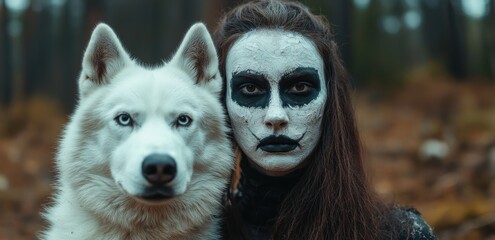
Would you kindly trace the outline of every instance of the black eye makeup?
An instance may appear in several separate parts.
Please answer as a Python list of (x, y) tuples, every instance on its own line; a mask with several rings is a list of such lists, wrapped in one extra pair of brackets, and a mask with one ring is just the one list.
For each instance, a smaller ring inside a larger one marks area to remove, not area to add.
[(261, 74), (254, 71), (248, 70), (249, 71), (244, 71), (233, 74), (231, 80), (231, 97), (233, 101), (237, 103), (241, 106), (248, 107), (254, 107), (263, 108), (267, 106), (270, 99), (270, 87), (268, 82), (266, 78)]
[(316, 99), (320, 92), (321, 91), (320, 80), (317, 69), (306, 67), (300, 67), (288, 73), (283, 76), (279, 83), (280, 96), (284, 107), (293, 106), (301, 106), (307, 104), (313, 100)]
[[(281, 100), (283, 107), (294, 106), (302, 106), (309, 103), (313, 100), (317, 98), (321, 90), (320, 78), (316, 69), (308, 67), (301, 67), (295, 69), (292, 71), (283, 75), (279, 82), (278, 86)], [(231, 96), (232, 100), (241, 106), (263, 108), (267, 107), (269, 103), (272, 90), (268, 81), (265, 76), (252, 70), (248, 70), (232, 74), (231, 83)]]

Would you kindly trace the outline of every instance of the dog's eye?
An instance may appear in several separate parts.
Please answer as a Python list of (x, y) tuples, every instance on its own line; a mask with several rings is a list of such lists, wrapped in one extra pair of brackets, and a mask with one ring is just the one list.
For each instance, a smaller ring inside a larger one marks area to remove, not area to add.
[(176, 126), (181, 127), (187, 127), (191, 124), (192, 120), (188, 115), (185, 115), (183, 114), (179, 116), (176, 120)]
[(122, 126), (132, 126), (133, 122), (133, 120), (129, 114), (125, 113), (118, 115), (115, 119), (116, 123)]

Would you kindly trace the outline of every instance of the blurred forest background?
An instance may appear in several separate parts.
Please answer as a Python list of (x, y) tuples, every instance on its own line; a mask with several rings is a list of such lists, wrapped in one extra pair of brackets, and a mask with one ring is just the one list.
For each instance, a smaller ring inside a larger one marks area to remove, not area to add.
[[(366, 151), (367, 168), (377, 191), (383, 198), (401, 205), (416, 207), (434, 228), (440, 239), (495, 239), (495, 0), (304, 0), (314, 13), (326, 15), (334, 27), (342, 57), (356, 87), (354, 98), (358, 121)], [(32, 239), (45, 224), (39, 215), (40, 209), (48, 204), (55, 176), (53, 157), (61, 130), (78, 99), (76, 82), (80, 70), (82, 55), (94, 26), (102, 21), (111, 25), (119, 36), (126, 49), (136, 58), (149, 65), (159, 64), (163, 60), (169, 58), (190, 25), (197, 21), (204, 21), (212, 32), (221, 14), (240, 2), (224, 0), (86, 0), (0, 0), (0, 239)]]

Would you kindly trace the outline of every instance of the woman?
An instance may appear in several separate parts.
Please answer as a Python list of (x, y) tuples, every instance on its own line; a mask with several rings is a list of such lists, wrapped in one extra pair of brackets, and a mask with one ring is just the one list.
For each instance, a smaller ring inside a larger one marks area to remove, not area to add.
[(431, 239), (435, 239), (431, 229), (416, 211), (386, 206), (375, 196), (366, 180), (362, 160), (360, 143), (349, 93), (348, 80), (328, 23), (323, 17), (314, 15), (301, 3), (276, 0), (251, 1), (239, 6), (227, 13), (221, 21), (214, 36), (220, 59), (220, 69), (225, 81), (223, 96), (239, 152), (241, 173), (239, 181), (234, 181), (227, 201), (225, 227), (225, 239)]

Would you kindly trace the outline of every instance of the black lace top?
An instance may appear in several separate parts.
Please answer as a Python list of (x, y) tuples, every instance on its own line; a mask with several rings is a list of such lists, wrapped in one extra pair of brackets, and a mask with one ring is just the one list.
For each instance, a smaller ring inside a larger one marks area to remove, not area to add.
[[(252, 168), (247, 161), (241, 161), (242, 175), (237, 190), (234, 194), (235, 199), (238, 205), (241, 216), (241, 220), (245, 230), (250, 239), (270, 239), (271, 228), (276, 218), (281, 204), (284, 198), (300, 178), (304, 170), (298, 170), (282, 177), (273, 177), (265, 175)], [(433, 240), (438, 238), (434, 234), (432, 229), (424, 220), (418, 211), (412, 208), (396, 208), (396, 213), (402, 224), (411, 227), (401, 229), (400, 235), (400, 239), (421, 240)]]

